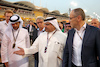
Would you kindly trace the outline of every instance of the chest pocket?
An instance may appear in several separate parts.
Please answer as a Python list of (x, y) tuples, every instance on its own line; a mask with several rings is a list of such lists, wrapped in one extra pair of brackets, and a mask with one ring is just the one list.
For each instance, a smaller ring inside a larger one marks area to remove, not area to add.
[(63, 46), (60, 42), (56, 41), (54, 43), (53, 52), (56, 52), (58, 54), (60, 50), (61, 52), (63, 50)]

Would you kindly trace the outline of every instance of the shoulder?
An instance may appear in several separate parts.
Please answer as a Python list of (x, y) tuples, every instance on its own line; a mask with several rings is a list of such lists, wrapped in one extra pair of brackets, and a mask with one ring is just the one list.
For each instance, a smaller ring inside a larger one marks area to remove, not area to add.
[(0, 24), (2, 24), (6, 23), (6, 20), (2, 21), (0, 21)]
[(27, 29), (21, 28), (20, 29), (21, 31), (28, 32)]
[(0, 23), (5, 23), (6, 21), (5, 19), (4, 21), (0, 21)]
[(64, 37), (62, 38), (66, 37), (65, 38), (68, 36), (61, 31), (57, 31), (55, 35), (59, 37)]
[(87, 25), (87, 27), (89, 30), (96, 31), (100, 31), (100, 29), (96, 27), (89, 25)]
[(33, 32), (39, 31), (35, 28)]
[(69, 33), (67, 34), (75, 32), (75, 29), (73, 28), (67, 32)]

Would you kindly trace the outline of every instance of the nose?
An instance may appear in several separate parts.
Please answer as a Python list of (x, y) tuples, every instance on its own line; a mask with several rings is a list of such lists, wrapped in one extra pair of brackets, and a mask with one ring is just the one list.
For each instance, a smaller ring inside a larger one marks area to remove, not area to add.
[(16, 25), (18, 24), (14, 24), (14, 27), (18, 26)]

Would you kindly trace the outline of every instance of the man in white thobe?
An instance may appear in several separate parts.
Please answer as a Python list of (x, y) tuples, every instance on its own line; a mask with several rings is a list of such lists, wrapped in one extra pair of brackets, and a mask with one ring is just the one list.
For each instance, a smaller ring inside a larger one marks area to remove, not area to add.
[(37, 38), (33, 44), (30, 48), (23, 48), (25, 49), (18, 47), (21, 49), (18, 51), (13, 52), (16, 54), (23, 55), (33, 54), (37, 52), (39, 52), (39, 67), (61, 67), (62, 61), (62, 57), (63, 51), (66, 41), (66, 35), (63, 33), (61, 31), (58, 25), (56, 18), (50, 17), (48, 17), (45, 21), (45, 30), (46, 32), (41, 33)]
[(12, 53), (15, 52), (13, 51), (19, 50), (18, 47), (27, 48), (31, 47), (30, 46), (30, 42), (28, 32), (26, 29), (22, 28), (23, 22), (19, 15), (15, 14), (16, 15), (13, 15), (10, 19), (8, 26), (8, 27), (5, 32), (3, 36), (1, 48), (1, 53), (2, 63), (4, 63), (6, 67), (28, 67), (28, 57), (24, 58), (22, 57), (24, 56), (17, 55)]

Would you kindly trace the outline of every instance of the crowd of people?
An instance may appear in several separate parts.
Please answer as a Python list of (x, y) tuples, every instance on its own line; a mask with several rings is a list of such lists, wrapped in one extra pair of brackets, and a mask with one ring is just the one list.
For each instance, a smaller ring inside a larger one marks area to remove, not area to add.
[(60, 22), (58, 23), (56, 18), (54, 17), (47, 17), (45, 20), (43, 17), (39, 16), (36, 18), (36, 23), (33, 23), (33, 21), (29, 21), (29, 24), (25, 26), (23, 21), (19, 15), (17, 14), (12, 14), (14, 13), (10, 10), (5, 11), (4, 16), (5, 16), (5, 20), (0, 22), (0, 36), (1, 60), (4, 65), (4, 67), (30, 67), (29, 64), (29, 58), (28, 58), (31, 54), (34, 58), (34, 63), (33, 67), (100, 67), (100, 37), (99, 20), (95, 18), (93, 18), (90, 25), (88, 25), (85, 21), (85, 14), (83, 10), (84, 9), (78, 8), (74, 9), (70, 12), (69, 22), (63, 23), (65, 22)]

